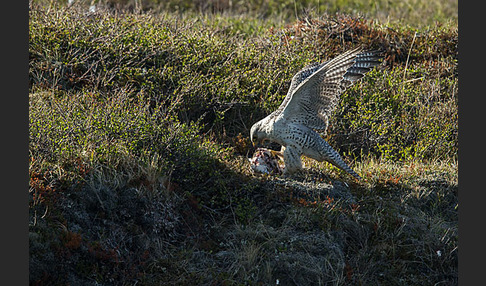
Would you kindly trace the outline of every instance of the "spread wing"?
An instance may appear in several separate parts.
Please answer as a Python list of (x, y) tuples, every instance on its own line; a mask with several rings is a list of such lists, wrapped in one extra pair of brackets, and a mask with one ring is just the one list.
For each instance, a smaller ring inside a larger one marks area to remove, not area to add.
[(305, 67), (294, 75), (292, 79), (291, 84), (288, 91), (286, 96), (283, 101), (279, 107), (275, 112), (278, 113), (282, 113), (285, 108), (290, 100), (292, 96), (293, 92), (298, 85), (307, 78), (309, 77), (325, 65), (328, 62), (325, 62), (321, 64), (317, 63), (312, 64)]
[(359, 79), (372, 68), (380, 63), (381, 57), (377, 51), (362, 52), (360, 48), (356, 48), (346, 52), (327, 62), (320, 64), (311, 65), (298, 72), (293, 78), (287, 95), (280, 106), (276, 111), (277, 114), (283, 113), (283, 115), (288, 121), (302, 124), (317, 131), (324, 131), (327, 127), (328, 118), (338, 103), (339, 96), (346, 88)]

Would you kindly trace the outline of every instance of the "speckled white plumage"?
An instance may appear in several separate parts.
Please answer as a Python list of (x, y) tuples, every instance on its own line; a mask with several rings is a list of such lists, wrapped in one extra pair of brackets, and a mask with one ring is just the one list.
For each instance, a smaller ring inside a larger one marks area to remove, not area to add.
[(318, 161), (327, 161), (340, 168), (359, 179), (361, 177), (345, 163), (340, 156), (319, 134), (327, 130), (329, 117), (339, 102), (339, 96), (346, 88), (359, 79), (367, 72), (380, 63), (381, 56), (378, 52), (370, 51), (362, 52), (361, 48), (355, 48), (344, 53), (327, 62), (306, 67), (297, 73), (293, 78), (287, 95), (278, 109), (253, 125), (250, 131), (250, 137), (252, 141), (261, 141), (266, 139), (281, 144), (285, 165), (284, 173), (291, 173), (302, 168), (301, 156), (305, 155)]

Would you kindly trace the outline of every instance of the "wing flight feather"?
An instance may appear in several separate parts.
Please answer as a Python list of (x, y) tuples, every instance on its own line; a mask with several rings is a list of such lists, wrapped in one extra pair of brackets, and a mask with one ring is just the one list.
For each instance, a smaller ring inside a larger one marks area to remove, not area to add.
[(379, 52), (373, 51), (363, 52), (359, 47), (348, 51), (327, 62), (320, 64), (311, 65), (298, 72), (293, 78), (287, 95), (280, 106), (276, 111), (277, 115), (283, 113), (284, 118), (291, 122), (303, 124), (312, 129), (319, 131), (325, 131), (327, 127), (328, 118), (336, 106), (339, 100), (339, 95), (348, 87), (363, 76), (367, 72), (380, 63), (380, 57)]

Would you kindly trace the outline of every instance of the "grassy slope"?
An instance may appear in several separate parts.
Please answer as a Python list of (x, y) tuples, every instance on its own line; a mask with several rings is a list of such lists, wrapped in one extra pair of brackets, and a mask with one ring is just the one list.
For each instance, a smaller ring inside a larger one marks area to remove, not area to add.
[[(281, 285), (350, 284), (422, 285), (457, 284), (457, 24), (450, 22), (416, 29), (395, 22), (385, 24), (347, 15), (312, 17), (284, 25), (269, 18), (265, 22), (245, 13), (238, 16), (116, 13), (103, 11), (92, 15), (72, 9), (34, 7), (30, 13), (30, 191), (30, 278), (32, 282), (84, 283), (124, 281), (126, 285), (172, 283), (273, 284), (278, 279)], [(310, 62), (322, 61), (358, 44), (387, 51), (386, 64), (370, 74), (343, 96), (326, 139), (351, 161), (365, 180), (359, 183), (328, 164), (306, 160), (308, 171), (291, 178), (253, 175), (248, 169), (246, 154), (251, 151), (247, 136), (250, 125), (279, 105), (294, 73)]]

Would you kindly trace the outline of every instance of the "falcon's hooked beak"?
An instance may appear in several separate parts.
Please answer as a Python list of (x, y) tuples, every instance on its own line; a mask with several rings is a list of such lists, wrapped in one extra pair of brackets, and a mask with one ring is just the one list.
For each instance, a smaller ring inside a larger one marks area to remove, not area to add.
[(255, 138), (255, 140), (252, 140), (252, 144), (254, 148), (258, 148), (256, 147), (263, 145), (263, 140), (261, 139)]
[(261, 140), (258, 140), (257, 132), (256, 127), (256, 125), (253, 125), (250, 132), (250, 139), (252, 143), (253, 148), (257, 148), (255, 147), (260, 143), (261, 145)]

